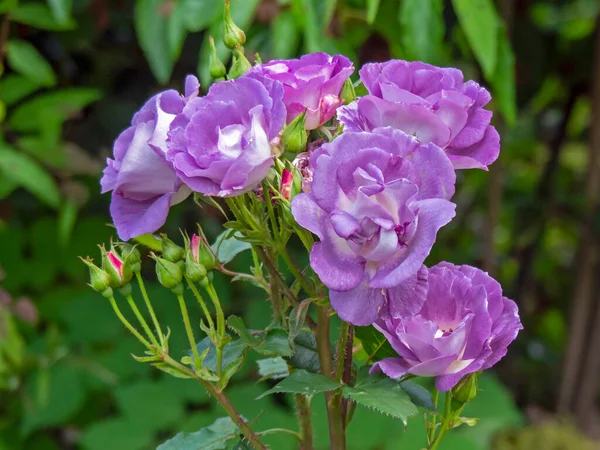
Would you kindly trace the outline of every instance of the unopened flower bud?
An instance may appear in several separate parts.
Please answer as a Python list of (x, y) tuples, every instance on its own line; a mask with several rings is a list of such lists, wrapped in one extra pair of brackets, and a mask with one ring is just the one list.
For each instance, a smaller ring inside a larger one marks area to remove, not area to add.
[(196, 261), (191, 251), (189, 251), (186, 256), (185, 269), (185, 274), (190, 280), (194, 282), (198, 282), (205, 278), (207, 274), (207, 271), (205, 267), (197, 262)]
[(156, 261), (156, 273), (160, 284), (169, 289), (176, 289), (182, 283), (183, 275), (182, 271), (178, 264), (152, 254), (152, 258)]
[(190, 251), (192, 255), (193, 261), (203, 266), (208, 271), (214, 269), (216, 265), (215, 257), (213, 253), (205, 239), (200, 237), (196, 234), (194, 234), (191, 239), (190, 244)]
[(459, 382), (452, 390), (452, 399), (463, 404), (467, 403), (471, 401), (475, 398), (477, 394), (478, 386), (479, 372), (474, 372), (463, 377)]
[(214, 79), (218, 79), (223, 78), (226, 74), (226, 67), (218, 56), (213, 37), (209, 35), (210, 53), (209, 66), (210, 72), (210, 76)]
[(107, 252), (102, 246), (101, 248), (103, 263), (103, 270), (109, 275), (111, 287), (120, 287), (128, 283), (133, 278), (133, 271), (130, 263), (125, 264), (114, 249)]
[(292, 183), (293, 185), (294, 178), (292, 173), (286, 169), (283, 169), (281, 178), (280, 191), (281, 195), (287, 200), (291, 200)]
[(306, 129), (306, 112), (303, 112), (289, 123), (284, 130), (282, 134), (282, 143), (285, 149), (291, 152), (296, 153), (303, 152), (306, 148), (308, 135)]
[[(128, 244), (123, 242), (118, 244), (120, 251), (121, 258), (125, 264), (131, 265), (131, 268), (134, 273), (137, 273), (141, 271), (141, 255), (139, 251), (135, 245)], [(115, 249), (113, 246), (113, 251)]]
[(108, 297), (112, 296), (112, 290), (110, 286), (110, 277), (107, 272), (103, 270), (99, 267), (95, 265), (89, 257), (84, 259), (80, 257), (81, 260), (88, 266), (90, 274), (90, 281), (89, 285), (97, 292), (101, 293), (103, 296)]
[(239, 78), (240, 77), (250, 70), (251, 66), (250, 62), (248, 60), (242, 52), (235, 50), (234, 52), (232, 65), (228, 74), (228, 78), (231, 79)]
[(243, 46), (246, 41), (246, 37), (245, 34), (233, 21), (231, 17), (230, 10), (230, 0), (226, 0), (225, 4), (224, 23), (224, 28), (223, 41), (229, 49), (234, 49), (239, 46)]
[(348, 104), (352, 102), (357, 98), (353, 84), (349, 77), (347, 78), (344, 83), (342, 89), (340, 96), (340, 97), (344, 103), (344, 104)]
[(160, 237), (162, 238), (162, 254), (163, 258), (169, 261), (174, 263), (182, 259), (183, 259), (185, 253), (184, 249), (173, 242), (164, 234)]

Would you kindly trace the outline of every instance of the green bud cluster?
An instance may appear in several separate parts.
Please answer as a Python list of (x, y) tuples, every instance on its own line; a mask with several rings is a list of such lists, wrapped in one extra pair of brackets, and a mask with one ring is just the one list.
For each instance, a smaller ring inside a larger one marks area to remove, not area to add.
[(285, 149), (294, 153), (299, 153), (305, 150), (307, 145), (308, 134), (305, 127), (306, 121), (306, 112), (303, 112), (289, 123), (283, 131), (282, 136), (282, 143)]

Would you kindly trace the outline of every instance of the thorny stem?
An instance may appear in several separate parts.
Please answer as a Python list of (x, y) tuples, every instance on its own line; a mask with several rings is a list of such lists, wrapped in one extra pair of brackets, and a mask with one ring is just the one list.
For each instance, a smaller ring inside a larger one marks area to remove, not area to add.
[[(431, 423), (427, 425), (428, 429), (428, 444), (432, 443), (435, 435), (437, 420), (437, 413), (431, 413)], [(437, 407), (439, 396), (439, 391), (434, 388), (432, 399), (434, 405), (437, 409)]]
[(113, 296), (110, 296), (109, 300), (113, 309), (115, 313), (119, 319), (123, 324), (140, 342), (148, 348), (150, 349), (154, 348), (129, 322), (123, 315), (120, 310)]
[(251, 429), (248, 424), (240, 415), (223, 392), (218, 390), (213, 384), (201, 378), (187, 367), (186, 367), (174, 360), (169, 355), (163, 355), (163, 360), (168, 364), (200, 382), (212, 397), (220, 403), (234, 423), (237, 425), (242, 433), (246, 438), (251, 443), (255, 450), (267, 450), (267, 447), (262, 444), (255, 433)]
[[(316, 338), (319, 358), (322, 374), (330, 379), (334, 379), (331, 356), (330, 342), (329, 338), (330, 322), (328, 311), (325, 307), (318, 306), (318, 318)], [(330, 437), (330, 446), (331, 450), (345, 450), (346, 445), (344, 429), (341, 411), (341, 402), (333, 401), (335, 400), (329, 392), (325, 394), (326, 399)]]
[(287, 249), (284, 245), (279, 249), (281, 254), (282, 258), (287, 265), (290, 270), (305, 290), (311, 297), (315, 298), (318, 296), (313, 289), (309, 286), (308, 282), (304, 276), (300, 271), (291, 258)]
[(146, 290), (144, 282), (140, 272), (136, 272), (136, 277), (145, 303), (150, 315), (156, 331), (158, 334), (161, 347), (162, 349), (165, 346), (164, 337), (159, 323), (152, 305)]
[(300, 450), (314, 450), (311, 421), (310, 398), (301, 394), (295, 394), (296, 407), (296, 411), (301, 431), (300, 435), (302, 444)]
[(144, 318), (140, 312), (131, 294), (126, 296), (127, 300), (138, 321), (146, 333), (148, 337), (155, 346), (159, 348), (159, 344)]
[(179, 302), (184, 324), (189, 342), (192, 351), (194, 362), (194, 367), (197, 367), (200, 361), (200, 357), (197, 348), (195, 339), (191, 325), (187, 308), (183, 295), (179, 294), (177, 296)]

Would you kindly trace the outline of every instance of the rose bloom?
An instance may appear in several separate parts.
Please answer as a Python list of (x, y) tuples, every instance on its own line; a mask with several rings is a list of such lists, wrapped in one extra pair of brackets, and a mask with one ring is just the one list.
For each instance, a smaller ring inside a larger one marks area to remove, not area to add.
[(292, 212), (298, 224), (316, 234), (321, 241), (314, 244), (310, 257), (310, 264), (322, 281), (330, 290), (331, 303), (342, 319), (356, 325), (368, 325), (382, 315), (405, 316), (417, 313), (425, 299), (426, 283), (426, 270), (421, 266), (435, 241), (437, 231), (454, 217), (455, 205), (449, 201), (454, 192), (455, 172), (444, 152), (433, 144), (424, 144), (398, 130), (388, 128), (372, 133), (345, 133), (312, 153), (313, 180), (309, 191), (295, 197), (292, 204)]
[(463, 82), (463, 74), (459, 69), (435, 67), (419, 61), (413, 62), (393, 60), (384, 63), (365, 64), (360, 71), (360, 77), (370, 94), (338, 110), (338, 117), (348, 131), (369, 131), (382, 126), (390, 126), (404, 131), (425, 143), (431, 142), (444, 149), (456, 169), (478, 168), (485, 169), (497, 159), (500, 149), (500, 138), (494, 127), (490, 125), (492, 112), (483, 108), (491, 99), (489, 92), (474, 81)]
[(273, 162), (272, 141), (278, 135), (285, 123), (285, 107), (282, 101), (283, 89), (280, 83), (260, 77), (244, 77), (213, 84), (205, 97), (199, 97), (190, 101), (172, 123), (169, 131), (167, 159), (172, 163), (178, 176), (193, 190), (203, 194), (225, 197), (240, 195), (257, 187), (266, 175)]
[(259, 74), (282, 83), (284, 90), (283, 100), (287, 110), (287, 124), (306, 110), (306, 129), (314, 130), (334, 117), (336, 109), (344, 103), (340, 98), (341, 91), (344, 83), (354, 71), (353, 65), (349, 59), (341, 55), (330, 56), (325, 53), (306, 54), (299, 59), (283, 60), (276, 60), (256, 66), (249, 72)]
[(110, 210), (119, 238), (125, 240), (158, 230), (165, 222), (170, 206), (184, 200), (190, 192), (177, 176), (172, 166), (165, 158), (167, 133), (172, 120), (181, 112), (188, 101), (198, 95), (199, 83), (195, 77), (187, 76), (184, 99), (176, 90), (168, 90), (152, 97), (146, 103), (134, 116), (130, 127), (123, 131), (115, 141), (113, 151), (114, 159), (108, 159), (101, 182), (102, 193), (112, 191)]
[(479, 269), (469, 266), (458, 266), (443, 262), (429, 269), (427, 298), (421, 310), (413, 317), (378, 320), (374, 326), (383, 333), (399, 356), (384, 359), (374, 364), (370, 372), (381, 371), (395, 379), (407, 374), (436, 377), (436, 388), (442, 392), (452, 389), (464, 375), (489, 368), (498, 362), (507, 352), (507, 348), (522, 328), (516, 304), (502, 295), (502, 289), (498, 282)]

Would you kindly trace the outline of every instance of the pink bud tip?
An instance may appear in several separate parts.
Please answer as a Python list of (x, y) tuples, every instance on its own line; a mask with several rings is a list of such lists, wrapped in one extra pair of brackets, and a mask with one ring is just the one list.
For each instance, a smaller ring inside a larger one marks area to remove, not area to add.
[(123, 276), (123, 261), (121, 261), (115, 253), (111, 251), (107, 252), (107, 257), (110, 263), (117, 271), (121, 279)]
[(280, 190), (281, 193), (285, 199), (290, 200), (291, 188), (293, 180), (293, 178), (292, 173), (285, 169), (282, 172), (282, 174)]
[(194, 234), (191, 239), (191, 250), (194, 261), (197, 263), (199, 262), (199, 257), (200, 239), (198, 235)]

